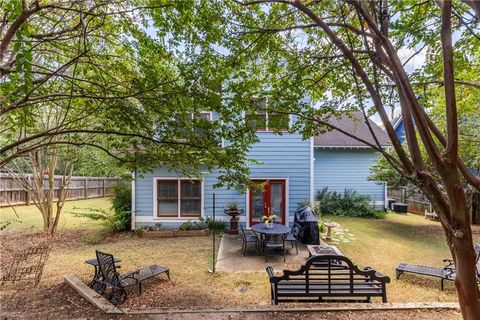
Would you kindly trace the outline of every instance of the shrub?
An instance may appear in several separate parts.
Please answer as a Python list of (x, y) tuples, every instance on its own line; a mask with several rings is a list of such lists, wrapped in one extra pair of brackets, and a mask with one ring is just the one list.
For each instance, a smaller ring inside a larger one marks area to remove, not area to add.
[(131, 195), (131, 190), (129, 186), (123, 185), (117, 185), (114, 190), (114, 194), (111, 200), (112, 204), (113, 214), (110, 222), (112, 230), (118, 232), (129, 230), (131, 226), (131, 202), (132, 204)]
[(146, 230), (150, 229), (149, 228), (148, 226), (141, 226), (143, 227), (139, 227), (135, 229), (135, 233), (138, 237), (142, 237)]
[(322, 214), (340, 216), (363, 217), (376, 217), (376, 211), (372, 205), (372, 202), (370, 197), (366, 195), (360, 195), (355, 191), (347, 188), (343, 194), (333, 191), (328, 191), (328, 187), (326, 187), (320, 191), (319, 191), (316, 198), (320, 203), (319, 207)]
[(325, 225), (325, 221), (323, 219), (319, 219), (318, 222), (319, 232), (322, 233), (326, 232), (327, 230), (325, 229), (327, 229)]
[(185, 230), (183, 231), (190, 230), (191, 230), (193, 226), (193, 223), (191, 221), (187, 221), (183, 223), (179, 226), (180, 231), (181, 230)]
[(224, 233), (227, 226), (227, 223), (224, 221), (217, 221), (219, 220), (214, 221), (211, 217), (208, 216), (204, 218), (202, 217), (199, 219), (202, 220), (198, 223), (203, 223), (207, 227), (209, 231), (213, 232), (218, 235), (218, 234), (222, 234)]

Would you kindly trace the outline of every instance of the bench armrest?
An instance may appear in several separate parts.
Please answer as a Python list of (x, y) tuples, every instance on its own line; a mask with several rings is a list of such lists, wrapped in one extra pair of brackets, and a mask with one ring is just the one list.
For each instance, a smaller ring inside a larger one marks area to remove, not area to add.
[(443, 262), (448, 263), (445, 267), (449, 267), (454, 265), (455, 264), (454, 260), (450, 259), (443, 259)]
[(273, 268), (270, 266), (269, 265), (266, 269), (266, 271), (269, 277), (269, 280), (271, 284), (274, 284), (278, 283), (281, 279), (281, 277), (275, 276), (274, 271), (273, 273)]
[(270, 278), (275, 277), (273, 270), (274, 269), (270, 266), (266, 268), (266, 271), (269, 277)]
[(379, 272), (368, 266), (363, 269), (364, 272), (372, 272), (372, 275), (369, 276), (372, 277), (372, 276), (378, 280), (382, 280), (386, 283), (390, 283), (390, 278), (387, 276), (386, 276)]

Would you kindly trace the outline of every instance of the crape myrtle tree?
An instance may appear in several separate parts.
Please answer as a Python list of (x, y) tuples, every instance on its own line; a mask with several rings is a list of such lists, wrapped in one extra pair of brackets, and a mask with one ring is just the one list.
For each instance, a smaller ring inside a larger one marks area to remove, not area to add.
[[(163, 165), (190, 175), (197, 175), (217, 167), (221, 168), (220, 181), (230, 185), (245, 181), (244, 177), (248, 175), (245, 154), (255, 137), (252, 131), (235, 125), (241, 120), (241, 114), (230, 108), (224, 108), (221, 96), (221, 79), (211, 79), (199, 73), (197, 65), (190, 63), (188, 55), (182, 53), (189, 48), (181, 44), (168, 46), (161, 40), (168, 37), (161, 30), (167, 30), (169, 39), (174, 40), (177, 30), (170, 25), (171, 21), (164, 21), (165, 26), (158, 25), (159, 37), (148, 34), (150, 11), (178, 13), (182, 3), (175, 1), (153, 1), (81, 0), (64, 1), (48, 0), (7, 0), (1, 2), (0, 15), (0, 168), (14, 160), (46, 146), (92, 148), (102, 151), (130, 169), (146, 170)], [(52, 108), (61, 116), (57, 125), (46, 129), (38, 125), (44, 111)], [(219, 112), (219, 117), (211, 121), (201, 118), (201, 110)], [(229, 139), (230, 143), (222, 148), (221, 137)]]
[[(387, 161), (406, 179), (414, 184), (426, 195), (439, 216), (457, 270), (455, 283), (464, 319), (478, 319), (480, 312), (480, 294), (476, 279), (475, 260), (471, 227), (471, 219), (465, 194), (465, 185), (480, 190), (480, 178), (471, 173), (467, 163), (461, 156), (462, 141), (459, 137), (459, 122), (463, 115), (457, 106), (470, 93), (479, 91), (478, 59), (480, 52), (478, 22), (480, 18), (480, 1), (353, 1), (291, 0), (230, 0), (232, 1), (191, 2), (192, 10), (185, 9), (185, 33), (204, 50), (196, 50), (191, 58), (195, 61), (222, 61), (210, 72), (211, 78), (227, 74), (229, 80), (222, 87), (224, 95), (242, 107), (248, 106), (246, 101), (253, 96), (269, 96), (268, 112), (293, 114), (298, 120), (290, 130), (303, 133), (306, 138), (330, 130), (337, 130), (382, 153)], [(377, 143), (369, 143), (328, 123), (328, 118), (349, 110), (361, 110), (366, 118), (376, 113), (390, 138), (393, 152), (389, 153)], [(387, 111), (398, 105), (406, 127), (406, 143), (402, 146), (395, 133)], [(415, 70), (408, 70), (409, 62), (424, 56), (425, 62)], [(438, 122), (430, 111), (432, 106), (441, 111), (445, 123)], [(169, 17), (163, 13), (152, 16), (159, 24)], [(465, 104), (478, 111), (478, 100), (472, 99)], [(437, 100), (430, 99), (436, 93)]]

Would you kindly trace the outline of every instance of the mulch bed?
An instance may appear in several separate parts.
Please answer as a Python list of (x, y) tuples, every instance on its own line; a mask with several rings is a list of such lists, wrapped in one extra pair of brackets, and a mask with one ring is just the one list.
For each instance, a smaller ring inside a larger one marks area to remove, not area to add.
[(331, 312), (284, 312), (240, 313), (181, 314), (137, 315), (107, 315), (97, 309), (79, 295), (67, 285), (62, 283), (49, 288), (31, 288), (19, 290), (12, 295), (3, 292), (1, 296), (2, 304), (1, 319), (110, 319), (168, 319), (172, 320), (181, 319), (203, 319), (216, 320), (225, 319), (236, 320), (273, 319), (280, 320), (321, 319), (338, 320), (342, 319), (369, 320), (379, 319), (392, 320), (417, 319), (422, 320), (461, 320), (461, 314), (454, 310), (404, 310), (382, 311), (353, 311)]

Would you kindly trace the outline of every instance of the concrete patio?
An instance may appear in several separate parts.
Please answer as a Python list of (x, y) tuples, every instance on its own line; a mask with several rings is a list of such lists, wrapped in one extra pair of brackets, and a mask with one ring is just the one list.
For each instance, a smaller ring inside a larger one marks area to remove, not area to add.
[(222, 238), (217, 256), (216, 271), (221, 272), (264, 272), (267, 266), (272, 266), (275, 271), (281, 271), (284, 269), (294, 269), (305, 263), (308, 257), (308, 251), (305, 245), (298, 243), (298, 254), (297, 256), (295, 248), (291, 248), (290, 243), (286, 243), (286, 261), (283, 263), (283, 256), (275, 252), (269, 252), (268, 258), (268, 262), (265, 262), (265, 256), (256, 253), (255, 248), (253, 244), (249, 244), (248, 247), (246, 256), (243, 255), (242, 248), (242, 240), (240, 236), (234, 235), (224, 235)]

